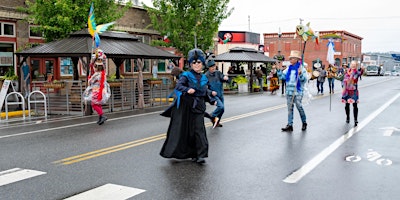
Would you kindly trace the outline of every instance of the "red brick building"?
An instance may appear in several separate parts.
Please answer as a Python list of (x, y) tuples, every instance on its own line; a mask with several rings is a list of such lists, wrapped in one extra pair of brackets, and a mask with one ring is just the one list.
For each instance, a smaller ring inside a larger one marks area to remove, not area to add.
[[(308, 65), (310, 72), (312, 67), (316, 62), (320, 62), (323, 65), (328, 66), (327, 57), (328, 45), (328, 39), (324, 38), (330, 36), (334, 35), (337, 39), (334, 39), (335, 59), (335, 65), (339, 66), (344, 63), (348, 63), (353, 60), (362, 61), (362, 57), (361, 48), (363, 38), (354, 34), (350, 33), (346, 31), (331, 31), (319, 31), (319, 44), (315, 44), (317, 43), (312, 41), (307, 41), (305, 47), (304, 56), (304, 60)], [(304, 45), (304, 41), (298, 36), (295, 37), (295, 32), (285, 32), (287, 33), (282, 33), (280, 37), (279, 37), (278, 33), (263, 33), (264, 45), (267, 52), (269, 52), (269, 56), (273, 57), (278, 54), (279, 50), (284, 57), (285, 55), (285, 60), (287, 60), (291, 50), (298, 50), (303, 51)]]

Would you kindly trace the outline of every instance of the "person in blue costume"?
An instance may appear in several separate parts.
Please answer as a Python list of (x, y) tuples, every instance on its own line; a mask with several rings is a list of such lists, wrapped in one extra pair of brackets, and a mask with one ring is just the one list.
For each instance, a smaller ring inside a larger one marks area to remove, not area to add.
[(222, 127), (222, 125), (220, 122), (221, 119), (225, 109), (224, 106), (223, 84), (223, 82), (228, 82), (228, 77), (223, 75), (221, 72), (216, 69), (216, 64), (214, 60), (208, 60), (207, 63), (208, 70), (205, 74), (209, 81), (210, 85), (209, 91), (216, 100), (217, 102), (216, 106), (217, 108), (210, 114), (206, 112), (205, 117), (209, 118), (213, 124), (213, 128), (218, 127)]
[(198, 163), (205, 163), (205, 158), (208, 157), (208, 143), (204, 121), (204, 116), (206, 108), (206, 101), (214, 105), (215, 105), (216, 101), (208, 92), (209, 84), (207, 77), (202, 73), (205, 62), (205, 55), (202, 50), (196, 48), (189, 51), (188, 56), (188, 61), (191, 67), (189, 71), (183, 72), (180, 77), (175, 88), (176, 99), (170, 107), (160, 114), (166, 117), (170, 117), (170, 122), (167, 133), (167, 136), (161, 150), (160, 155), (165, 158), (190, 159)]

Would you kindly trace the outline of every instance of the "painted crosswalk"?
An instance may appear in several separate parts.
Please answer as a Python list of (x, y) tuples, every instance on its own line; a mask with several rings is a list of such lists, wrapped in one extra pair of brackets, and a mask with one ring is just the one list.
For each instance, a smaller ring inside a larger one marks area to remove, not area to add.
[(107, 200), (111, 199), (116, 200), (124, 200), (130, 198), (139, 194), (143, 192), (145, 192), (145, 190), (129, 187), (119, 185), (111, 184), (106, 184), (104, 185), (85, 192), (79, 194), (65, 199), (66, 200)]
[(1, 171), (0, 174), (0, 186), (6, 185), (12, 183), (27, 179), (45, 174), (47, 173), (45, 172), (27, 169), (14, 168), (5, 171)]

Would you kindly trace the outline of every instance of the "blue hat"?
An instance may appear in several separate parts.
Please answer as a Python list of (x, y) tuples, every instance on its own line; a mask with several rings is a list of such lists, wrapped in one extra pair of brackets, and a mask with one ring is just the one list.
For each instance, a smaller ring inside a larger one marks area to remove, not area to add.
[(213, 60), (208, 60), (207, 65), (208, 68), (211, 67), (215, 66), (215, 61)]
[(203, 51), (199, 49), (196, 48), (191, 50), (188, 53), (188, 62), (191, 63), (196, 60), (198, 60), (202, 61), (203, 64), (205, 64), (205, 55)]

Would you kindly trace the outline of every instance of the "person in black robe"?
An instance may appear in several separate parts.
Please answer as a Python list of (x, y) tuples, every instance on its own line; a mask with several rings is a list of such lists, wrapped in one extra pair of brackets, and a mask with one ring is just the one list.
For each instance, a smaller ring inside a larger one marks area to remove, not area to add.
[(191, 67), (191, 71), (186, 71), (182, 73), (175, 88), (176, 97), (177, 97), (173, 104), (160, 115), (171, 118), (167, 133), (167, 137), (161, 149), (160, 155), (165, 158), (187, 159), (190, 158), (198, 163), (205, 163), (205, 158), (208, 157), (208, 143), (204, 121), (204, 116), (206, 108), (206, 102), (210, 102), (211, 104), (215, 104), (215, 100), (208, 94), (208, 90), (209, 85), (207, 77), (202, 72), (205, 61), (205, 57), (203, 52), (199, 49), (194, 49), (188, 52), (188, 61)]

